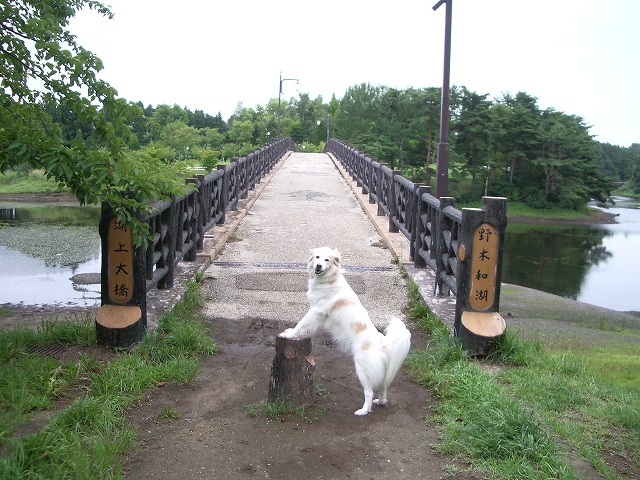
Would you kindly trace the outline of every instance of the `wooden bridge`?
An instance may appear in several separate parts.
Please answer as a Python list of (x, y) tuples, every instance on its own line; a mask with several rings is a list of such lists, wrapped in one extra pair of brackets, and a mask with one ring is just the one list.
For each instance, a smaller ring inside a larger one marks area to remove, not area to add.
[[(347, 179), (353, 181), (363, 201), (375, 207), (375, 224), (385, 218), (389, 232), (401, 234), (408, 246), (408, 260), (413, 272), (430, 272), (433, 294), (441, 298), (456, 297), (455, 318), (444, 318), (470, 354), (482, 355), (487, 352), (495, 338), (504, 332), (504, 321), (499, 313), (501, 262), (506, 222), (506, 198), (484, 197), (482, 208), (457, 210), (453, 197), (434, 198), (428, 188), (409, 181), (398, 172), (340, 141), (331, 138), (324, 151)], [(173, 201), (154, 204), (147, 222), (153, 239), (144, 247), (134, 248), (131, 232), (126, 232), (108, 209), (103, 210), (100, 229), (102, 238), (102, 304), (96, 322), (99, 341), (105, 344), (125, 347), (139, 340), (148, 327), (147, 296), (160, 297), (175, 290), (174, 283), (181, 264), (193, 263), (210, 249), (205, 247), (208, 232), (215, 226), (225, 225), (243, 200), (249, 199), (252, 193), (295, 148), (290, 139), (280, 139), (209, 174), (187, 180), (199, 188)], [(208, 263), (215, 259), (215, 252), (206, 254)]]

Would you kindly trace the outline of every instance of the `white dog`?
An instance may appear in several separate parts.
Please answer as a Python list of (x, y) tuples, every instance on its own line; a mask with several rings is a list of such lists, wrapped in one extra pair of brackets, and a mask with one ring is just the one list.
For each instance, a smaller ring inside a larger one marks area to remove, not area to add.
[[(341, 349), (353, 355), (356, 372), (364, 390), (364, 405), (354, 414), (365, 415), (372, 411), (372, 403), (384, 406), (387, 402), (387, 389), (401, 366), (409, 351), (411, 334), (402, 321), (398, 318), (393, 317), (385, 330), (384, 335), (376, 329), (367, 312), (344, 277), (340, 265), (341, 256), (338, 251), (327, 247), (311, 249), (312, 254), (307, 266), (309, 275), (307, 297), (311, 308), (295, 327), (287, 329), (279, 335), (286, 338), (293, 338), (305, 335), (311, 335), (322, 327), (330, 333)], [(373, 390), (378, 391), (378, 398), (373, 400)]]

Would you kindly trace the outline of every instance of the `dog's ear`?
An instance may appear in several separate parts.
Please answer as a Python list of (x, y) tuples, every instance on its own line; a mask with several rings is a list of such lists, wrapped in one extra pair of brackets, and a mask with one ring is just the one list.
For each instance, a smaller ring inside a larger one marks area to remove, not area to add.
[(333, 251), (333, 262), (338, 266), (340, 266), (341, 259), (341, 255), (339, 251), (335, 249)]

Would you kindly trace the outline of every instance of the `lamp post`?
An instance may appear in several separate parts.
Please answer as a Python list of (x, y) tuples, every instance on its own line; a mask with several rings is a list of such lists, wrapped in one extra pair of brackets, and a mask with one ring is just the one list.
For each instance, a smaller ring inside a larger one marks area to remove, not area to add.
[(279, 88), (278, 104), (277, 125), (277, 137), (279, 140), (281, 129), (280, 125), (281, 113), (281, 99), (283, 82), (288, 81), (296, 81), (297, 84), (299, 84), (299, 79), (295, 78), (282, 78), (282, 75), (280, 71)]
[(435, 196), (439, 198), (448, 194), (448, 177), (449, 151), (448, 134), (450, 94), (450, 67), (451, 45), (452, 2), (453, 0), (441, 0), (432, 7), (435, 12), (442, 4), (446, 4), (445, 27), (444, 60), (444, 65), (443, 82), (441, 98), (440, 135), (438, 147)]
[[(326, 128), (326, 143), (328, 143), (330, 135), (330, 118), (328, 113), (326, 116), (325, 124)], [(317, 125), (320, 126), (322, 122), (321, 120), (317, 120)]]

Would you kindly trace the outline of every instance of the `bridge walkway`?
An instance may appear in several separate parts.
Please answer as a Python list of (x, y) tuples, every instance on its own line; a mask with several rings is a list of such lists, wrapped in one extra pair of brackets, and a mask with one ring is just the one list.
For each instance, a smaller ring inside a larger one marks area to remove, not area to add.
[(345, 275), (367, 309), (374, 323), (383, 327), (390, 315), (401, 316), (406, 302), (405, 283), (396, 264), (396, 256), (408, 258), (408, 247), (394, 238), (395, 244), (389, 245), (391, 236), (382, 236), (363, 209), (352, 189), (330, 157), (326, 154), (292, 153), (279, 167), (221, 252), (206, 271), (213, 297), (209, 308), (214, 315), (234, 320), (241, 320), (251, 316), (271, 318), (282, 322), (283, 329), (301, 318), (307, 310), (306, 292), (307, 286), (306, 264), (311, 247), (329, 246), (341, 252)]
[[(144, 417), (153, 418), (167, 401), (174, 401), (183, 417), (162, 432), (149, 422), (140, 428), (146, 448), (128, 466), (128, 478), (200, 478), (242, 479), (254, 475), (264, 478), (300, 479), (300, 471), (312, 472), (314, 478), (372, 478), (382, 474), (394, 478), (441, 479), (448, 459), (434, 453), (430, 446), (438, 441), (436, 428), (426, 426), (422, 420), (432, 414), (428, 406), (435, 402), (431, 392), (411, 382), (404, 372), (400, 372), (391, 387), (388, 407), (378, 407), (366, 418), (352, 414), (362, 404), (363, 394), (350, 356), (338, 350), (326, 334), (314, 335), (312, 351), (315, 363), (316, 396), (306, 415), (317, 419), (307, 423), (294, 416), (274, 421), (265, 418), (260, 406), (266, 402), (271, 364), (275, 353), (275, 337), (279, 332), (296, 323), (308, 310), (306, 265), (311, 247), (328, 246), (340, 250), (347, 280), (356, 292), (376, 325), (383, 327), (391, 314), (403, 317), (408, 292), (396, 258), (406, 259), (408, 255), (399, 237), (381, 235), (349, 182), (327, 154), (292, 153), (278, 164), (273, 174), (259, 185), (247, 201), (225, 224), (210, 231), (200, 268), (205, 270), (203, 289), (205, 296), (204, 316), (220, 352), (202, 360), (197, 382), (186, 391), (182, 387), (172, 400), (171, 389), (165, 389), (145, 407)], [(411, 326), (413, 347), (423, 347), (426, 338)], [(255, 419), (245, 413), (249, 405), (256, 411)], [(388, 228), (388, 220), (379, 219)]]

